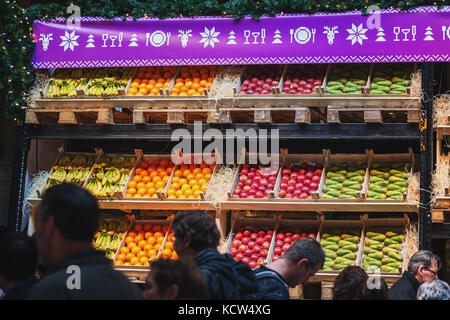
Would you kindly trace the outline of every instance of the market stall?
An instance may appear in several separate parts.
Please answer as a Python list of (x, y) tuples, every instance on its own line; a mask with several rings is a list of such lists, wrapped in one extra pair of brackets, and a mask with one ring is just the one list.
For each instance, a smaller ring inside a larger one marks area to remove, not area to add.
[[(259, 22), (246, 17), (237, 24), (230, 18), (112, 20), (107, 23), (101, 18), (82, 18), (82, 29), (72, 29), (61, 20), (35, 23), (36, 48), (32, 63), (40, 75), (32, 93), (33, 98), (26, 112), (23, 148), (17, 170), (19, 186), (14, 222), (20, 227), (24, 200), (35, 208), (46, 188), (62, 182), (77, 183), (95, 195), (105, 216), (93, 245), (112, 259), (115, 267), (136, 282), (143, 283), (152, 261), (160, 257), (175, 258), (171, 222), (178, 211), (203, 210), (215, 218), (224, 239), (220, 249), (254, 267), (269, 263), (280, 256), (294, 239), (311, 236), (327, 247), (327, 265), (310, 281), (323, 283), (322, 298), (329, 298), (329, 284), (346, 265), (360, 265), (370, 272), (379, 271), (389, 284), (399, 280), (413, 249), (431, 247), (431, 208), (429, 200), (432, 142), (430, 129), (422, 124), (432, 120), (431, 105), (423, 99), (423, 92), (432, 97), (433, 72), (428, 63), (448, 60), (449, 38), (437, 36), (441, 24), (448, 20), (449, 8), (426, 7), (403, 13), (392, 10), (382, 10), (383, 28), (368, 29), (366, 17), (355, 11), (346, 14), (288, 15), (262, 17)], [(64, 148), (59, 149), (52, 168), (38, 168), (49, 172), (38, 177), (25, 200), (23, 182), (30, 140), (65, 139)], [(200, 140), (200, 149), (173, 153), (175, 129), (190, 143)], [(262, 238), (261, 249), (235, 247), (243, 233)], [(253, 144), (266, 144), (271, 164), (263, 163)], [(207, 145), (214, 138), (223, 144)]]

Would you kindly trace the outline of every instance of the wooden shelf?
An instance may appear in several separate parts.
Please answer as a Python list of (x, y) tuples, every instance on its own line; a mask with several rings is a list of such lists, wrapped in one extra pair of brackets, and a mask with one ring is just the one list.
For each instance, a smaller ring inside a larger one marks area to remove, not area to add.
[[(230, 201), (219, 203), (217, 209), (212, 202), (204, 201), (197, 201), (141, 200), (98, 200), (100, 209), (116, 209), (125, 211), (136, 210), (235, 210), (275, 211), (304, 211), (327, 212), (402, 212), (406, 213), (411, 212), (418, 212), (419, 208), (414, 204), (398, 202), (389, 202), (385, 201), (375, 202), (330, 202), (314, 201), (310, 202), (292, 201), (263, 200), (259, 201), (242, 200)], [(41, 199), (27, 199), (32, 206), (37, 206)]]

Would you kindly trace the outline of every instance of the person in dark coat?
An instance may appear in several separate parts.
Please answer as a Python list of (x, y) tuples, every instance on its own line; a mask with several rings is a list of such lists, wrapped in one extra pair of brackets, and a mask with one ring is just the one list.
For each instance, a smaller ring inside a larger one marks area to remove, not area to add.
[(325, 258), (324, 252), (319, 242), (311, 238), (299, 239), (277, 260), (265, 266), (261, 266), (254, 270), (259, 286), (259, 290), (256, 295), (256, 299), (261, 300), (290, 300), (289, 287), (293, 288), (299, 285), (306, 283), (310, 277), (316, 273), (322, 268)]
[(255, 277), (250, 267), (245, 263), (235, 261), (233, 257), (229, 254), (220, 254), (217, 249), (220, 239), (220, 233), (213, 219), (207, 214), (200, 211), (183, 212), (174, 218), (173, 225), (174, 234), (175, 238), (174, 247), (177, 253), (180, 258), (186, 258), (193, 257), (205, 277), (207, 285), (207, 298), (213, 300), (241, 300), (252, 299), (258, 288)]
[(441, 264), (439, 256), (438, 256), (431, 252), (426, 250), (421, 250), (414, 254), (411, 258), (408, 264), (408, 270), (404, 272), (402, 276), (391, 288), (389, 292), (389, 300), (417, 300), (417, 292), (421, 284), (425, 282), (434, 280), (438, 278), (438, 274)]
[(47, 190), (34, 215), (35, 235), (38, 252), (42, 265), (47, 268), (47, 272), (38, 283), (33, 286), (26, 299), (43, 299), (47, 300), (66, 299), (108, 299), (143, 299), (143, 295), (138, 286), (132, 283), (121, 273), (113, 269), (111, 260), (106, 258), (103, 253), (95, 251), (92, 247), (92, 239), (98, 226), (99, 216), (99, 209), (96, 199), (87, 191), (76, 185), (63, 183)]
[(38, 262), (37, 249), (34, 239), (21, 232), (10, 232), (2, 236), (0, 240), (0, 286), (5, 293), (2, 300), (24, 300), (29, 290), (38, 280), (36, 273)]

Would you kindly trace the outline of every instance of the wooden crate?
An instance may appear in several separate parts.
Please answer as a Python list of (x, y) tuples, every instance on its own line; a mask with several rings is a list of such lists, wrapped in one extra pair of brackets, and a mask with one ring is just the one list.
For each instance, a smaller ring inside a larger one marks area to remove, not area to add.
[[(338, 65), (336, 64), (329, 64), (325, 76), (321, 89), (323, 97), (324, 96), (329, 97), (333, 96), (338, 97), (350, 97), (365, 96), (365, 93), (364, 86), (361, 86), (361, 90), (359, 94), (333, 94), (327, 93), (328, 84), (330, 81), (330, 79), (335, 71), (335, 70)], [(367, 84), (370, 79), (371, 73), (373, 68), (373, 64), (371, 64), (367, 66), (367, 64), (347, 64), (347, 66), (351, 66), (355, 68), (356, 69), (361, 67), (362, 68), (368, 68), (363, 71), (367, 72), (366, 83)]]
[(298, 214), (296, 218), (291, 217), (289, 218), (284, 218), (284, 214), (281, 213), (276, 215), (277, 225), (274, 234), (274, 239), (273, 246), (271, 246), (266, 262), (266, 264), (271, 263), (273, 259), (276, 240), (278, 234), (283, 231), (294, 233), (304, 233), (308, 234), (310, 233), (314, 233), (317, 240), (321, 221), (319, 215), (314, 215), (314, 217), (310, 217), (309, 215), (302, 215)]
[(275, 185), (274, 192), (274, 198), (278, 201), (284, 201), (288, 202), (293, 201), (310, 201), (308, 202), (314, 201), (319, 198), (319, 188), (322, 183), (323, 186), (324, 176), (324, 170), (322, 170), (322, 174), (318, 189), (312, 195), (312, 199), (292, 199), (280, 198), (278, 194), (279, 194), (280, 187), (282, 175), (282, 171), (285, 167), (287, 163), (291, 163), (295, 164), (304, 162), (313, 163), (321, 163), (324, 167), (325, 165), (328, 154), (324, 149), (322, 154), (289, 154), (288, 149), (280, 149), (281, 158), (282, 166)]
[[(234, 88), (234, 95), (237, 96), (252, 96), (254, 95), (245, 94), (241, 94), (239, 93), (243, 85), (244, 79), (248, 74), (251, 70), (252, 68), (255, 69), (261, 68), (261, 66), (247, 65), (242, 69), (242, 71), (240, 79), (237, 84), (236, 88)], [(287, 66), (285, 65), (279, 65), (279, 69), (278, 71), (280, 79), (280, 83), (277, 87), (273, 87), (272, 90), (271, 94), (274, 95), (279, 94), (281, 90), (280, 89), (281, 81), (282, 77), (285, 72)]]
[[(241, 169), (243, 168), (244, 164), (248, 164), (252, 159), (258, 159), (259, 155), (258, 153), (250, 153), (243, 149), (241, 154), (241, 158), (238, 160), (239, 164), (238, 168), (235, 175), (231, 189), (228, 193), (228, 201), (258, 201), (268, 199), (275, 199), (274, 193), (275, 185), (272, 191), (267, 192), (267, 197), (261, 198), (234, 198), (233, 195), (234, 191), (236, 188), (239, 180)], [(279, 154), (275, 156), (277, 159), (275, 164), (272, 164), (275, 170), (276, 167), (278, 172), (277, 175), (277, 180), (281, 171), (280, 160), (280, 156)], [(268, 156), (270, 159), (273, 155)]]
[[(374, 63), (376, 64), (372, 64), (373, 68), (373, 70), (367, 84), (364, 89), (365, 89), (366, 96), (381, 96), (378, 94), (371, 94), (371, 86), (375, 77), (377, 77), (377, 70), (381, 67), (379, 66), (383, 65), (387, 66), (394, 65), (393, 63)], [(404, 94), (386, 94), (386, 96), (406, 97), (411, 96), (411, 82), (410, 84), (407, 88), (407, 92)], [(417, 72), (417, 67), (418, 69), (417, 63), (411, 63), (410, 70), (410, 77), (412, 82), (412, 79), (412, 74)], [(386, 79), (389, 80), (391, 79)]]
[(239, 227), (245, 227), (254, 230), (261, 229), (272, 232), (272, 235), (269, 248), (267, 250), (267, 256), (262, 265), (266, 265), (267, 263), (270, 250), (273, 249), (275, 242), (275, 231), (277, 227), (277, 220), (275, 216), (270, 218), (260, 217), (253, 217), (251, 218), (240, 215), (239, 212), (233, 212), (232, 217), (232, 223), (230, 232), (227, 237), (228, 241), (226, 249), (226, 253), (230, 253), (232, 247), (232, 243), (236, 234), (238, 231)]
[[(365, 188), (368, 182), (368, 175), (369, 153), (367, 149), (365, 154), (331, 154), (330, 150), (326, 150), (325, 163), (324, 168), (322, 174), (322, 178), (319, 186), (318, 193), (317, 201), (336, 202), (358, 202), (362, 201)], [(366, 171), (364, 179), (362, 183), (362, 189), (358, 193), (356, 199), (321, 199), (323, 192), (323, 188), (325, 185), (325, 181), (331, 165), (338, 164), (342, 163), (347, 163), (356, 165), (359, 164), (366, 164)]]
[[(362, 195), (365, 202), (376, 202), (381, 200), (371, 199), (367, 199), (369, 188), (370, 171), (371, 171), (375, 163), (387, 163), (385, 164), (403, 162), (409, 165), (409, 175), (412, 175), (414, 168), (415, 164), (415, 160), (414, 153), (410, 147), (408, 153), (388, 154), (375, 154), (373, 150), (369, 150), (369, 154), (368, 177), (366, 187), (363, 191)], [(407, 187), (407, 191), (403, 195), (403, 200), (381, 199), (384, 201), (394, 203), (402, 202), (406, 201), (407, 196), (408, 186)]]
[[(73, 97), (64, 96), (54, 97), (47, 97), (50, 81), (48, 81), (44, 89), (45, 90), (40, 90), (40, 97), (43, 98), (54, 99), (57, 101), (64, 101), (64, 99), (72, 99), (80, 96), (84, 96), (85, 94), (86, 86), (82, 89), (80, 89), (76, 90), (77, 94), (77, 96)], [(83, 72), (83, 75), (86, 75), (87, 83), (85, 84), (88, 84), (91, 80), (96, 72), (96, 68), (94, 68), (88, 72), (85, 70), (87, 69), (81, 69)], [(58, 71), (58, 69), (52, 69), (54, 70), (50, 70), (50, 76), (51, 78), (55, 76), (55, 75)], [(86, 71), (87, 73), (88, 74), (84, 74)]]
[[(389, 231), (395, 232), (401, 234), (403, 234), (406, 229), (409, 225), (409, 219), (407, 214), (403, 214), (396, 218), (371, 218), (365, 213), (362, 217), (365, 227), (363, 242), (363, 248), (361, 258), (361, 264), (362, 266), (362, 261), (365, 256), (364, 249), (367, 240), (365, 236), (367, 232), (372, 232), (385, 233)], [(402, 265), (398, 273), (380, 272), (375, 272), (365, 271), (369, 276), (377, 274), (383, 277), (396, 277), (400, 278), (403, 272), (407, 270), (407, 262), (404, 258)]]
[[(287, 79), (288, 76), (290, 76), (290, 72), (298, 65), (286, 65), (286, 67), (281, 78), (279, 89), (281, 95), (291, 95), (287, 93), (283, 92), (284, 83)], [(326, 73), (329, 68), (329, 64), (325, 64), (325, 69), (323, 72), (319, 69), (323, 66), (321, 65), (308, 65), (311, 69), (315, 69), (323, 85), (324, 78), (325, 80)], [(321, 86), (313, 87), (313, 93), (312, 93), (307, 96), (322, 96), (323, 92), (322, 91), (322, 85)]]
[[(136, 224), (146, 224), (161, 225), (161, 226), (168, 225), (168, 230), (165, 234), (164, 239), (158, 252), (156, 260), (157, 258), (158, 260), (160, 256), (165, 244), (173, 219), (173, 215), (169, 215), (164, 221), (163, 219), (159, 220), (154, 219), (152, 220), (135, 220), (133, 215), (133, 217), (126, 234), (125, 234), (119, 247), (114, 256), (113, 261), (117, 261), (117, 257), (120, 253), (120, 248), (126, 245), (125, 240), (129, 232), (133, 229)], [(114, 265), (114, 269), (121, 271), (134, 282), (144, 282), (150, 270), (150, 266), (134, 265)], [(149, 264), (151, 264), (152, 260), (149, 260)]]
[[(322, 238), (322, 234), (326, 233), (330, 230), (341, 230), (343, 233), (352, 231), (360, 234), (360, 241), (358, 245), (358, 250), (356, 253), (356, 258), (354, 261), (353, 265), (360, 266), (362, 257), (364, 236), (365, 232), (365, 226), (363, 221), (362, 216), (358, 216), (358, 219), (350, 220), (351, 219), (343, 220), (334, 220), (326, 219), (325, 216), (321, 216), (321, 222), (318, 236), (317, 240), (320, 242)], [(320, 270), (315, 276), (315, 278), (323, 279), (326, 281), (329, 279), (333, 279), (341, 272), (337, 270)]]
[(91, 166), (89, 174), (85, 181), (81, 186), (82, 188), (90, 178), (92, 174), (94, 167), (94, 163), (95, 165), (98, 161), (100, 156), (97, 151), (94, 153), (85, 153), (69, 152), (65, 152), (63, 147), (59, 147), (61, 148), (58, 148), (58, 155), (52, 166), (47, 179), (45, 185), (42, 189), (37, 191), (37, 192), (40, 198), (43, 194), (44, 194), (46, 186), (50, 180), (50, 178), (54, 172), (57, 165), (60, 159), (63, 155), (65, 155), (69, 156), (72, 161), (75, 156), (80, 155), (84, 156), (88, 158), (94, 158), (95, 160), (92, 166)]

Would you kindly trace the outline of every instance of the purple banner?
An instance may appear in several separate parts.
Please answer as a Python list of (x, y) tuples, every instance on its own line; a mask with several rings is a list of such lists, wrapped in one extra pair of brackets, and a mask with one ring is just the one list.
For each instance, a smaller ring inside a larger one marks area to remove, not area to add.
[(101, 18), (81, 18), (79, 27), (67, 25), (64, 18), (51, 22), (35, 21), (33, 33), (37, 45), (31, 61), (35, 69), (81, 67), (111, 67), (167, 65), (198, 65), (324, 63), (419, 62), (450, 61), (450, 5), (439, 10), (435, 7), (422, 7), (406, 12), (395, 10), (384, 10), (369, 16), (362, 16), (360, 12), (350, 12), (334, 14), (299, 15), (282, 15), (274, 17), (262, 17), (259, 22), (248, 17), (237, 22), (231, 18), (215, 17), (183, 18), (161, 20), (145, 18), (137, 21), (116, 19), (108, 20)]

